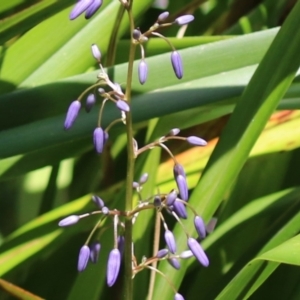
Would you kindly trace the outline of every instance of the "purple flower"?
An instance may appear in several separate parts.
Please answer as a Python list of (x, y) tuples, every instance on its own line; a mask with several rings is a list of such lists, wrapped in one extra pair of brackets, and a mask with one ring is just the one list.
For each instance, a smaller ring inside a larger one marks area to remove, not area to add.
[(90, 250), (90, 259), (92, 263), (97, 263), (98, 260), (101, 247), (100, 243), (99, 242), (95, 242), (91, 245)]
[(183, 77), (183, 69), (182, 62), (180, 54), (176, 51), (173, 51), (171, 55), (171, 61), (173, 68), (174, 71), (177, 78), (180, 79)]
[(94, 0), (79, 0), (74, 7), (69, 16), (70, 20), (73, 20), (83, 13), (83, 12), (87, 10), (89, 6), (93, 4)]
[(179, 175), (175, 178), (176, 180), (177, 186), (182, 200), (187, 201), (188, 199), (188, 189), (186, 180), (184, 176), (180, 175)]
[(208, 223), (206, 226), (206, 232), (209, 233), (210, 233), (214, 230), (217, 223), (217, 218), (215, 218), (213, 217)]
[(89, 259), (90, 253), (90, 248), (86, 245), (85, 245), (81, 247), (79, 254), (78, 263), (77, 268), (79, 272), (80, 272), (84, 271), (87, 265)]
[(176, 24), (181, 26), (182, 25), (188, 24), (189, 23), (193, 21), (194, 20), (194, 16), (192, 15), (185, 15), (181, 16), (175, 19), (174, 23), (176, 23)]
[(166, 243), (171, 253), (175, 254), (176, 252), (176, 243), (175, 238), (173, 234), (170, 230), (166, 230), (164, 235)]
[(194, 256), (194, 255), (191, 250), (185, 250), (187, 251), (183, 251), (180, 255), (180, 258), (184, 259), (189, 258), (193, 256)]
[(168, 18), (169, 14), (169, 13), (170, 12), (166, 11), (162, 13), (158, 16), (157, 22), (158, 21), (159, 22), (163, 22), (164, 21)]
[(104, 206), (105, 205), (103, 200), (99, 197), (95, 195), (93, 195), (92, 197), (92, 201), (96, 204), (97, 208), (98, 206), (101, 210)]
[(173, 205), (175, 200), (176, 200), (177, 196), (177, 194), (175, 190), (171, 191), (166, 197), (166, 205), (169, 206)]
[(200, 238), (203, 239), (206, 237), (206, 230), (205, 225), (203, 220), (200, 216), (196, 216), (194, 219), (194, 224), (197, 232)]
[(183, 296), (181, 294), (177, 293), (176, 293), (174, 297), (174, 300), (185, 300)]
[(81, 107), (81, 102), (77, 100), (76, 100), (72, 102), (69, 107), (67, 113), (64, 125), (65, 130), (66, 130), (70, 129), (73, 125), (78, 115), (79, 111)]
[(77, 215), (71, 215), (61, 220), (58, 224), (61, 228), (62, 227), (70, 226), (77, 223), (80, 219), (81, 218)]
[(93, 138), (94, 146), (97, 153), (101, 154), (103, 151), (104, 146), (106, 141), (106, 138), (105, 133), (101, 127), (97, 127), (94, 131)]
[(187, 219), (187, 213), (185, 205), (180, 201), (176, 200), (175, 200), (173, 204), (173, 209), (178, 216), (183, 219)]
[(190, 136), (186, 138), (186, 141), (190, 144), (196, 146), (206, 146), (207, 144), (208, 143), (204, 140), (198, 137), (194, 136)]
[(145, 61), (143, 60), (141, 60), (138, 67), (138, 74), (139, 80), (142, 85), (146, 82), (148, 73), (148, 67)]
[(92, 4), (87, 8), (85, 14), (85, 18), (87, 19), (91, 18), (102, 5), (103, 1), (101, 0), (94, 0)]
[(86, 100), (85, 108), (86, 112), (90, 112), (92, 108), (96, 102), (96, 98), (94, 94), (89, 94)]
[(180, 130), (179, 128), (174, 128), (170, 130), (169, 135), (171, 136), (175, 136), (179, 134)]
[(148, 173), (143, 173), (145, 174), (142, 174), (139, 180), (140, 185), (141, 184), (145, 184), (143, 183), (147, 182), (149, 176)]
[(178, 259), (174, 257), (170, 258), (166, 260), (170, 263), (171, 266), (178, 270), (180, 269), (180, 263)]
[(190, 237), (189, 239), (188, 237), (188, 241), (187, 243), (189, 248), (193, 253), (194, 255), (203, 266), (206, 267), (209, 265), (209, 261), (204, 251), (199, 243), (195, 239)]
[[(91, 49), (93, 57), (98, 61), (96, 62), (100, 62), (101, 60), (101, 53), (97, 45), (96, 44), (92, 44)], [(105, 90), (102, 88), (101, 88), (101, 89)], [(100, 91), (100, 88), (99, 89)]]
[(110, 287), (114, 284), (118, 276), (121, 262), (121, 255), (119, 249), (113, 249), (110, 253), (109, 255), (107, 269), (107, 285)]
[(169, 252), (169, 250), (167, 249), (162, 249), (158, 251), (156, 255), (157, 258), (164, 258)]
[(121, 100), (117, 100), (116, 104), (117, 108), (121, 110), (121, 111), (128, 112), (130, 111), (130, 108), (126, 101)]

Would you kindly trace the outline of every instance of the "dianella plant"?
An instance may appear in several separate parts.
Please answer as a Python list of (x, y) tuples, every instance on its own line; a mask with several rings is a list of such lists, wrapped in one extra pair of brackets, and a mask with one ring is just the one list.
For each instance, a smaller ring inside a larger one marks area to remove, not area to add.
[(222, 299), (299, 299), (300, 251), (300, 192), (298, 170), (300, 166), (300, 101), (299, 70), (300, 60), (300, 2), (285, 0), (275, 1), (209, 0), (144, 1), (132, 0), (68, 0), (17, 1), (0, 3), (0, 39), (1, 43), (0, 86), (0, 299), (86, 299), (165, 300)]

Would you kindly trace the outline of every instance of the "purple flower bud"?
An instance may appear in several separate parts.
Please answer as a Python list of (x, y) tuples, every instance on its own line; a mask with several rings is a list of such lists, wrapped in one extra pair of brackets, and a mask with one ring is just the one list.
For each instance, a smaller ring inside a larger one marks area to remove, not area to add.
[(162, 13), (158, 16), (157, 22), (158, 21), (159, 22), (163, 22), (164, 21), (168, 18), (169, 14), (169, 13), (170, 12), (166, 11)]
[(189, 258), (193, 256), (194, 256), (194, 255), (191, 250), (185, 250), (187, 251), (183, 251), (180, 255), (180, 258), (185, 259)]
[(77, 215), (71, 215), (61, 220), (58, 224), (60, 227), (64, 227), (73, 225), (77, 223), (80, 219), (81, 218)]
[(206, 230), (205, 225), (203, 220), (200, 216), (196, 216), (194, 219), (194, 224), (197, 232), (200, 238), (203, 239), (206, 237)]
[(121, 255), (119, 249), (113, 249), (110, 253), (109, 255), (107, 269), (107, 285), (110, 287), (114, 284), (118, 276), (121, 262)]
[(176, 23), (176, 24), (181, 26), (182, 25), (188, 24), (189, 23), (193, 21), (194, 20), (194, 16), (192, 15), (185, 15), (181, 16), (175, 19), (174, 23)]
[(143, 173), (145, 174), (142, 174), (139, 180), (140, 185), (141, 184), (145, 184), (143, 183), (147, 182), (149, 176), (148, 173)]
[(164, 235), (166, 243), (171, 253), (175, 254), (176, 252), (176, 243), (175, 238), (173, 234), (170, 230), (166, 230)]
[(130, 108), (126, 101), (121, 100), (117, 100), (116, 104), (117, 108), (121, 110), (121, 111), (128, 112), (130, 111)]
[(174, 257), (170, 258), (166, 260), (170, 263), (171, 266), (178, 270), (180, 269), (180, 264), (179, 260)]
[[(101, 53), (97, 45), (96, 44), (92, 44), (91, 49), (93, 57), (95, 58), (97, 62), (100, 62), (101, 60)], [(100, 91), (100, 88), (99, 89)]]
[(90, 250), (90, 259), (92, 263), (97, 263), (98, 260), (101, 247), (100, 243), (99, 242), (95, 242), (91, 245)]
[(134, 190), (135, 189), (139, 188), (140, 184), (137, 182), (133, 182), (132, 187), (133, 185)]
[(206, 232), (209, 233), (210, 233), (214, 230), (217, 223), (217, 218), (212, 218), (208, 223), (206, 226)]
[(173, 51), (171, 55), (171, 61), (173, 68), (174, 71), (177, 78), (180, 79), (183, 77), (183, 69), (182, 62), (180, 54), (176, 51)]
[(80, 272), (84, 271), (87, 265), (89, 259), (90, 253), (90, 248), (86, 245), (85, 245), (81, 247), (79, 254), (78, 263), (77, 268), (79, 272)]
[(121, 256), (122, 256), (124, 252), (125, 242), (125, 237), (123, 236), (118, 236), (117, 239), (118, 248), (120, 252)]
[(176, 200), (177, 196), (177, 194), (175, 190), (171, 191), (166, 197), (166, 205), (169, 206), (173, 205), (175, 200)]
[(180, 130), (179, 128), (174, 128), (170, 130), (169, 135), (171, 136), (175, 136), (179, 134)]
[(99, 88), (98, 91), (100, 95), (105, 93), (105, 89), (103, 88)]
[(183, 296), (181, 294), (177, 293), (176, 293), (174, 297), (174, 300), (185, 300)]
[(109, 211), (108, 207), (104, 206), (101, 211), (103, 211), (101, 212), (105, 215), (108, 215), (110, 211)]
[(93, 0), (79, 0), (74, 7), (69, 16), (70, 20), (73, 20), (83, 13), (83, 12), (87, 10), (90, 5), (95, 1)]
[(139, 39), (141, 35), (141, 31), (138, 29), (134, 29), (132, 35), (132, 36), (135, 40), (139, 40)]
[(168, 256), (169, 250), (168, 249), (162, 249), (158, 251), (156, 255), (157, 258), (164, 258), (167, 254)]
[(196, 146), (206, 146), (207, 144), (208, 143), (204, 140), (198, 137), (194, 136), (190, 136), (186, 138), (186, 141), (190, 144)]
[(103, 1), (101, 0), (94, 0), (92, 4), (88, 7), (85, 13), (85, 18), (87, 19), (91, 18), (102, 5)]
[(79, 111), (81, 107), (81, 102), (80, 102), (77, 100), (76, 100), (72, 102), (69, 107), (67, 113), (64, 125), (65, 130), (66, 130), (70, 129), (73, 125), (78, 115)]
[(86, 100), (86, 103), (85, 108), (86, 112), (90, 112), (92, 108), (96, 102), (96, 98), (94, 94), (89, 94)]
[(186, 180), (184, 176), (180, 175), (179, 175), (175, 178), (176, 180), (177, 186), (182, 200), (187, 201), (188, 199), (188, 189)]
[(176, 200), (175, 201), (173, 204), (173, 209), (178, 216), (183, 219), (187, 219), (187, 213), (185, 205), (180, 201)]
[(94, 146), (97, 153), (101, 154), (103, 151), (104, 146), (105, 142), (105, 135), (103, 129), (101, 127), (97, 127), (94, 131), (93, 138)]
[(188, 237), (188, 241), (187, 243), (189, 248), (193, 253), (194, 255), (203, 266), (206, 267), (209, 265), (209, 261), (204, 251), (199, 243), (195, 239), (190, 237), (189, 239)]
[(153, 201), (153, 205), (156, 207), (161, 207), (161, 198), (159, 196), (155, 196)]
[(185, 179), (186, 177), (186, 176), (183, 166), (179, 164), (175, 164), (173, 169), (173, 173), (175, 178), (179, 175), (182, 175)]
[(145, 61), (143, 60), (141, 60), (138, 67), (138, 74), (139, 80), (142, 85), (146, 82), (148, 73), (148, 67)]
[(92, 201), (96, 204), (97, 208), (98, 206), (101, 210), (104, 206), (104, 201), (99, 197), (95, 195), (93, 195), (92, 197)]

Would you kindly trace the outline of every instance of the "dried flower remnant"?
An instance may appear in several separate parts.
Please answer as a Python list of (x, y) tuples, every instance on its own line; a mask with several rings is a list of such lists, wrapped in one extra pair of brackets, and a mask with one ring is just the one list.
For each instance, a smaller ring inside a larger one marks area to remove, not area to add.
[(112, 249), (109, 255), (107, 269), (107, 285), (110, 287), (114, 284), (118, 276), (121, 262), (121, 255), (119, 249)]

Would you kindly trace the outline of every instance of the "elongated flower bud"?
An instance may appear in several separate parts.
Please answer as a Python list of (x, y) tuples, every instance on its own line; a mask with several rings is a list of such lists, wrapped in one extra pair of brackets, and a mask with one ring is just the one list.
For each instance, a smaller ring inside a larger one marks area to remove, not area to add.
[(175, 200), (173, 204), (173, 209), (178, 216), (183, 219), (187, 219), (187, 213), (185, 205), (181, 202), (177, 200)]
[(121, 262), (121, 255), (119, 249), (113, 249), (110, 253), (109, 255), (107, 269), (107, 285), (110, 287), (114, 284), (118, 276)]
[(187, 201), (188, 199), (188, 189), (186, 180), (184, 176), (180, 175), (179, 175), (175, 178), (176, 180), (177, 186), (182, 200)]
[(61, 220), (58, 224), (60, 227), (64, 227), (73, 225), (77, 223), (80, 219), (81, 218), (77, 215), (71, 215)]
[(188, 237), (188, 241), (187, 243), (189, 248), (193, 253), (194, 255), (203, 266), (206, 267), (209, 265), (209, 261), (204, 251), (201, 246), (195, 239), (190, 237), (189, 239)]
[(90, 250), (90, 259), (92, 263), (97, 263), (98, 260), (101, 247), (100, 243), (99, 242), (95, 242), (91, 245)]
[(170, 130), (169, 135), (170, 136), (175, 136), (179, 134), (180, 130), (179, 128), (174, 128)]
[[(91, 48), (92, 54), (96, 61), (100, 63), (101, 59), (101, 53), (97, 45), (96, 44), (92, 44)], [(102, 87), (101, 89), (103, 89)], [(100, 88), (99, 89), (100, 91)]]
[(120, 100), (119, 99), (116, 103), (117, 108), (121, 110), (121, 111), (128, 112), (130, 111), (130, 108), (126, 101)]
[(94, 146), (97, 153), (101, 154), (103, 151), (105, 141), (105, 137), (103, 129), (101, 127), (97, 127), (94, 131), (93, 138)]
[(185, 178), (186, 178), (186, 174), (182, 165), (180, 164), (175, 164), (173, 169), (173, 173), (175, 178), (179, 175), (181, 175)]
[(149, 176), (148, 173), (143, 173), (140, 178), (139, 181), (140, 184), (145, 184), (143, 183), (147, 182)]
[(205, 225), (203, 220), (200, 216), (196, 216), (194, 219), (194, 222), (195, 228), (200, 238), (203, 239), (206, 237), (206, 230)]
[(121, 256), (122, 256), (124, 252), (125, 242), (125, 237), (123, 236), (118, 236), (117, 239), (118, 248), (120, 252)]
[(69, 16), (70, 20), (73, 20), (83, 13), (83, 12), (87, 10), (90, 5), (95, 1), (93, 0), (79, 0), (75, 6), (74, 7)]
[(168, 18), (169, 14), (169, 13), (170, 12), (166, 11), (162, 13), (158, 16), (157, 22), (158, 21), (159, 22), (163, 22), (164, 21)]
[(178, 79), (181, 79), (183, 76), (183, 67), (181, 58), (180, 54), (176, 51), (173, 51), (171, 55), (171, 61), (173, 68), (175, 74)]
[(94, 94), (89, 94), (86, 100), (86, 104), (85, 107), (86, 112), (90, 112), (92, 108), (95, 104), (96, 102), (96, 98)]
[(178, 259), (174, 257), (168, 259), (167, 260), (171, 266), (175, 268), (177, 270), (181, 269), (180, 268), (180, 263)]
[(90, 248), (86, 245), (85, 245), (81, 247), (79, 254), (78, 263), (77, 268), (79, 272), (80, 272), (84, 271), (87, 265), (90, 255)]
[(166, 197), (166, 205), (169, 206), (173, 205), (175, 200), (176, 200), (177, 196), (177, 194), (175, 190), (171, 191)]
[(167, 254), (168, 256), (169, 250), (167, 249), (162, 249), (158, 251), (156, 255), (157, 258), (162, 258), (166, 256)]
[(143, 60), (141, 60), (138, 67), (138, 74), (139, 80), (142, 85), (146, 82), (148, 74), (148, 67), (145, 61)]
[(65, 120), (64, 126), (65, 130), (66, 130), (70, 129), (73, 125), (77, 117), (81, 107), (81, 102), (77, 100), (76, 100), (72, 102), (69, 107), (67, 113)]
[(173, 234), (170, 230), (166, 230), (165, 235), (164, 235), (166, 243), (171, 253), (175, 254), (176, 252), (176, 243), (175, 238)]
[(183, 296), (181, 294), (177, 293), (176, 293), (174, 297), (174, 300), (185, 300)]
[(196, 146), (206, 146), (207, 144), (208, 143), (204, 140), (198, 137), (194, 136), (190, 136), (186, 138), (186, 141), (190, 144)]
[(185, 259), (189, 258), (193, 256), (194, 256), (194, 255), (191, 250), (185, 250), (187, 251), (183, 251), (180, 255), (180, 258)]
[(98, 206), (101, 210), (104, 206), (105, 205), (103, 200), (99, 197), (95, 195), (93, 195), (92, 197), (92, 201), (96, 204), (97, 208)]
[(94, 0), (92, 4), (88, 7), (85, 13), (85, 18), (87, 19), (91, 18), (102, 5), (103, 1), (101, 0)]
[(176, 23), (176, 24), (181, 26), (189, 23), (193, 21), (194, 20), (194, 16), (192, 15), (185, 15), (181, 16), (175, 19), (174, 23)]

